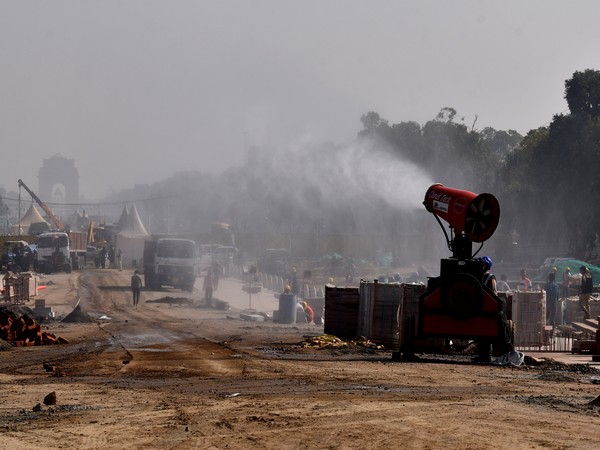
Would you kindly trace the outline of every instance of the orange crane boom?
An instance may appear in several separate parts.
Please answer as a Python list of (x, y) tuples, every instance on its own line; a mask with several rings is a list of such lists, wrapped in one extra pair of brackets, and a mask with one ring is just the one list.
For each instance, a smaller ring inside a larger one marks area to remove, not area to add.
[(62, 222), (43, 201), (32, 191), (28, 187), (20, 178), (18, 181), (19, 186), (24, 188), (30, 195), (38, 204), (44, 211), (52, 223), (55, 229), (60, 230), (64, 230), (65, 226)]

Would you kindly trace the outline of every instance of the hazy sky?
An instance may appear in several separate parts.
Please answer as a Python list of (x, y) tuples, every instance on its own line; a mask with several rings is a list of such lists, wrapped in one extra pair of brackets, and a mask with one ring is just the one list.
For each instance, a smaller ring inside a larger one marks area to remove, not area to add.
[(57, 153), (74, 159), (80, 174), (80, 193), (90, 200), (103, 197), (108, 191), (161, 180), (180, 170), (218, 171), (244, 162), (244, 144), (280, 148), (306, 141), (351, 142), (361, 127), (360, 116), (372, 109), (393, 123), (412, 119), (424, 124), (444, 106), (454, 107), (469, 126), (478, 115), (477, 128), (515, 129), (522, 133), (547, 124), (555, 113), (565, 112), (564, 83), (576, 70), (599, 69), (600, 1), (505, 0), (501, 1), (359, 1), (355, 0), (121, 1), (24, 1), (0, 0), (0, 145), (3, 157), (0, 166), (0, 185), (16, 191), (18, 177), (37, 190), (41, 161)]

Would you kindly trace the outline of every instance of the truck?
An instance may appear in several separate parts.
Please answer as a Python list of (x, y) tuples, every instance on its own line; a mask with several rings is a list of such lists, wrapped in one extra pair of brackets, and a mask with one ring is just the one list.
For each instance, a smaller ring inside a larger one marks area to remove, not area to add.
[(213, 249), (212, 254), (211, 260), (213, 265), (217, 264), (221, 267), (222, 273), (225, 277), (228, 277), (234, 265), (234, 261), (238, 255), (239, 251), (236, 247), (230, 246), (220, 246)]
[(84, 266), (86, 252), (87, 234), (84, 232), (70, 231), (72, 232), (58, 231), (38, 234), (36, 243), (37, 247), (37, 252), (36, 271), (43, 273), (49, 273), (61, 271), (69, 273), (74, 269), (78, 269)]
[(36, 271), (48, 274), (57, 271), (63, 271), (69, 274), (72, 270), (72, 265), (69, 235), (65, 232), (49, 232), (39, 234), (36, 241), (37, 249), (37, 254)]
[(68, 232), (70, 247), (70, 252), (72, 264), (72, 268), (76, 270), (84, 268), (86, 264), (87, 252), (88, 234), (83, 231), (74, 231), (72, 230)]
[(195, 241), (187, 239), (173, 238), (162, 238), (154, 240), (144, 240), (143, 262), (144, 274), (144, 283), (147, 289), (157, 290), (164, 286), (169, 286), (192, 292), (194, 287), (197, 271), (197, 247)]

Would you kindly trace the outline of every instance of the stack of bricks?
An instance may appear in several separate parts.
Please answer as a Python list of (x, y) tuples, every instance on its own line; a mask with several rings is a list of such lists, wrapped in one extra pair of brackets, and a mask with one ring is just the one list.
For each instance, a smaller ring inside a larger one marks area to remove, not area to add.
[(33, 319), (25, 314), (20, 316), (9, 310), (2, 308), (0, 311), (0, 339), (10, 343), (17, 347), (44, 345), (61, 344), (68, 343), (68, 340), (58, 337), (53, 334), (42, 331), (42, 327)]

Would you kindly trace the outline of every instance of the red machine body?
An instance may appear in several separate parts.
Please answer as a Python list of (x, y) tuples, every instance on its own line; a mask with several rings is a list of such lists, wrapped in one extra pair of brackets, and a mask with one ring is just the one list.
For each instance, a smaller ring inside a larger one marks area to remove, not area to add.
[(467, 238), (474, 242), (482, 242), (490, 238), (495, 231), (499, 222), (500, 210), (498, 201), (492, 194), (484, 193), (479, 195), (469, 191), (451, 188), (445, 186), (441, 184), (434, 184), (426, 192), (424, 204), (428, 211), (438, 216), (450, 224), (457, 234), (464, 233)]
[(482, 282), (486, 268), (481, 259), (472, 258), (472, 242), (483, 242), (491, 237), (498, 225), (500, 209), (497, 199), (491, 194), (476, 194), (468, 191), (446, 187), (441, 184), (434, 184), (426, 192), (424, 204), (428, 211), (449, 223), (455, 234), (451, 242), (447, 235), (449, 247), (453, 253), (453, 257), (441, 260), (440, 276), (429, 278), (426, 291), (419, 297), (418, 324), (418, 335), (423, 338), (436, 337), (474, 339), (481, 343), (480, 358), (490, 360), (493, 345), (494, 353), (503, 352), (511, 348), (512, 342), (511, 333), (512, 325), (506, 316), (507, 310), (506, 302)]
[(419, 326), (423, 334), (431, 336), (441, 336), (457, 338), (487, 338), (496, 339), (504, 333), (504, 328), (499, 320), (505, 308), (503, 301), (499, 298), (488, 288), (484, 286), (473, 276), (462, 271), (439, 280), (421, 296)]

